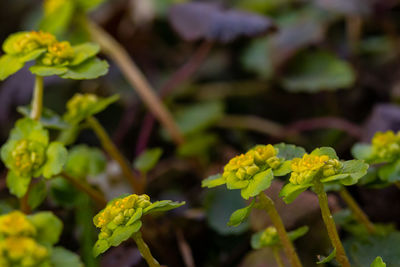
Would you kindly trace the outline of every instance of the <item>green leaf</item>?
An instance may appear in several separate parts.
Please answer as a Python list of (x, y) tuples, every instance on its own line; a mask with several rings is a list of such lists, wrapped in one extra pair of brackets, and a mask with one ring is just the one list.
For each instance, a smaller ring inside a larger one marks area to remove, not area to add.
[(236, 173), (230, 173), (226, 178), (226, 184), (228, 189), (241, 189), (245, 188), (249, 185), (250, 181), (251, 180), (242, 180), (238, 178), (235, 174)]
[(372, 151), (372, 146), (368, 144), (364, 144), (358, 143), (352, 147), (351, 152), (354, 157), (354, 158), (362, 160), (367, 160), (371, 158), (373, 152)]
[(274, 148), (278, 150), (278, 157), (287, 160), (291, 160), (294, 158), (301, 158), (306, 152), (304, 148), (290, 144), (280, 143), (275, 145), (274, 144)]
[(137, 221), (131, 225), (127, 226), (119, 226), (114, 230), (112, 236), (107, 239), (110, 245), (113, 246), (117, 246), (121, 244), (124, 241), (130, 238), (136, 232), (140, 230), (142, 224), (141, 220)]
[(95, 79), (106, 74), (107, 74), (109, 66), (107, 62), (105, 60), (101, 60), (97, 58), (93, 58), (87, 60), (80, 64), (76, 66), (72, 66), (68, 67), (68, 71), (60, 76), (61, 78), (68, 79), (82, 80), (85, 79)]
[(53, 266), (62, 267), (84, 267), (84, 266), (79, 257), (79, 256), (72, 252), (61, 247), (53, 247), (51, 251), (51, 261), (53, 265)]
[(77, 178), (85, 178), (89, 175), (96, 175), (101, 173), (105, 170), (106, 164), (106, 159), (103, 153), (100, 149), (96, 148), (92, 148), (85, 145), (79, 145), (75, 146), (69, 150), (67, 164), (66, 162), (65, 168), (66, 172)]
[(382, 258), (378, 256), (372, 263), (370, 267), (386, 267), (386, 264), (384, 263)]
[(31, 177), (21, 177), (19, 176), (14, 172), (10, 170), (8, 173), (6, 180), (7, 187), (9, 188), (11, 194), (12, 194), (20, 198), (24, 196), (26, 193), (28, 189), (31, 179)]
[(143, 209), (141, 208), (137, 208), (135, 211), (135, 212), (128, 221), (127, 220), (126, 226), (130, 226), (131, 225), (137, 221), (141, 218), (143, 213)]
[(162, 201), (157, 201), (153, 203), (149, 206), (144, 209), (143, 212), (143, 213), (147, 214), (148, 213), (161, 212), (170, 210), (178, 208), (186, 204), (183, 200), (183, 202), (176, 202), (169, 200), (164, 200)]
[(15, 44), (20, 38), (28, 33), (27, 31), (23, 31), (25, 32), (20, 32), (14, 33), (8, 36), (4, 42), (2, 47), (5, 53), (8, 54), (16, 54), (20, 52), (18, 51), (16, 51), (15, 48)]
[(201, 131), (209, 127), (219, 120), (223, 116), (223, 112), (224, 108), (223, 103), (215, 101), (210, 102), (205, 102), (192, 105), (182, 109), (175, 115), (175, 119), (180, 129), (185, 136), (191, 135)]
[(151, 149), (148, 149), (144, 151), (135, 159), (134, 163), (134, 167), (143, 173), (146, 173), (152, 169), (156, 165), (160, 158), (162, 154), (162, 149), (160, 148), (155, 148)]
[(400, 160), (397, 161), (389, 164), (386, 164), (384, 165), (378, 169), (378, 174), (379, 178), (383, 181), (387, 181), (388, 182), (393, 183), (397, 181), (400, 181)]
[(245, 221), (237, 227), (230, 227), (226, 224), (229, 220), (232, 213), (237, 210), (246, 207), (248, 204), (243, 199), (240, 194), (239, 190), (228, 190), (224, 187), (219, 187), (217, 188), (206, 190), (206, 194), (204, 206), (205, 206), (207, 223), (210, 228), (214, 230), (221, 235), (241, 234), (249, 228), (249, 222)]
[(312, 155), (320, 156), (324, 155), (328, 155), (331, 159), (335, 159), (339, 160), (339, 159), (334, 149), (330, 147), (320, 147), (322, 148), (317, 148), (312, 151), (311, 154)]
[(202, 158), (207, 157), (211, 154), (208, 152), (213, 148), (218, 141), (218, 135), (204, 132), (199, 132), (189, 136), (185, 139), (185, 143), (178, 147), (177, 154), (182, 157), (197, 157)]
[(98, 6), (104, 2), (104, 0), (76, 0), (77, 4), (83, 9), (87, 11), (94, 8)]
[(49, 146), (46, 153), (47, 159), (45, 164), (43, 167), (43, 176), (46, 178), (51, 178), (55, 175), (59, 174), (62, 170), (68, 158), (68, 153), (66, 149), (61, 142), (52, 142)]
[(59, 219), (54, 215), (50, 212), (41, 212), (33, 215), (29, 215), (29, 219), (37, 230), (36, 240), (41, 243), (51, 245), (53, 245), (58, 242), (63, 228), (63, 225), (60, 219)]
[(279, 168), (273, 169), (273, 175), (276, 176), (283, 176), (291, 172), (291, 161), (289, 160), (284, 162), (278, 167)]
[(94, 43), (84, 43), (79, 45), (73, 46), (74, 51), (75, 55), (73, 60), (70, 64), (71, 66), (75, 66), (80, 64), (86, 60), (93, 57), (97, 54), (98, 54), (100, 50), (100, 46), (98, 44)]
[(118, 94), (116, 94), (106, 98), (99, 98), (99, 100), (92, 106), (90, 110), (89, 115), (93, 115), (99, 113), (104, 110), (110, 105), (118, 101), (120, 97)]
[(38, 65), (34, 65), (29, 68), (29, 69), (33, 75), (34, 74), (39, 76), (48, 77), (46, 76), (60, 75), (65, 74), (68, 70), (68, 68), (64, 66), (52, 66)]
[(302, 226), (293, 231), (290, 231), (288, 234), (289, 239), (292, 241), (296, 240), (301, 237), (305, 235), (309, 230), (309, 227), (307, 226)]
[(280, 240), (275, 240), (277, 241), (273, 243), (275, 244), (263, 244), (263, 241), (262, 243), (261, 238), (263, 234), (264, 230), (256, 233), (251, 236), (251, 240), (250, 243), (252, 248), (254, 249), (258, 249), (262, 248), (266, 246), (275, 245)]
[(395, 267), (399, 266), (400, 258), (400, 246), (397, 244), (400, 244), (400, 232), (396, 231), (383, 236), (381, 235), (365, 235), (361, 238), (356, 237), (352, 237), (346, 240), (343, 244), (351, 262), (351, 267), (362, 267), (369, 266), (376, 258), (378, 256), (382, 257), (386, 263), (387, 267)]
[(217, 186), (222, 185), (226, 183), (226, 179), (222, 177), (222, 174), (216, 174), (211, 176), (210, 176), (202, 181), (202, 185), (200, 186), (205, 187), (212, 188)]
[(322, 264), (330, 262), (331, 260), (335, 258), (336, 254), (336, 248), (334, 248), (334, 249), (330, 254), (330, 255), (326, 257), (322, 257), (322, 259), (321, 260), (316, 263), (318, 264)]
[(42, 49), (37, 49), (27, 53), (20, 55), (15, 55), (15, 57), (17, 57), (19, 61), (24, 63), (30, 61), (31, 61), (38, 58), (48, 50), (44, 48), (40, 48)]
[(311, 52), (303, 52), (292, 59), (288, 66), (288, 71), (282, 81), (283, 86), (289, 91), (294, 92), (304, 92), (313, 93), (325, 90), (328, 91), (351, 87), (355, 81), (355, 75), (354, 71), (349, 63), (336, 57), (336, 55), (323, 51), (313, 51)]
[(35, 209), (44, 201), (47, 195), (47, 191), (46, 184), (43, 180), (40, 180), (40, 181), (34, 184), (30, 190), (28, 198), (28, 203), (32, 210), (33, 209), (34, 210)]
[(7, 55), (7, 54), (0, 57), (0, 80), (5, 80), (6, 78), (20, 70), (24, 65), (24, 63), (20, 61), (17, 57), (11, 55)]
[(242, 197), (247, 200), (251, 197), (257, 196), (259, 193), (269, 188), (274, 177), (272, 170), (273, 169), (266, 169), (268, 170), (258, 173), (251, 178), (247, 187), (242, 189), (241, 192)]
[(96, 242), (93, 248), (93, 256), (96, 257), (108, 250), (110, 247), (111, 246), (106, 240), (102, 239), (97, 241)]
[(231, 215), (228, 223), (226, 224), (229, 226), (237, 227), (238, 226), (244, 221), (247, 219), (255, 203), (255, 197), (249, 205), (243, 208), (239, 209), (232, 213), (232, 215)]
[(75, 1), (63, 1), (58, 4), (57, 8), (50, 13), (46, 12), (44, 17), (40, 23), (40, 29), (47, 32), (57, 35), (64, 33), (67, 29), (73, 17), (74, 13), (75, 5)]
[(279, 196), (282, 197), (285, 203), (288, 204), (294, 201), (297, 197), (299, 195), (313, 185), (314, 184), (306, 184), (296, 185), (289, 183), (285, 185), (280, 192)]
[(340, 184), (341, 183), (346, 186), (352, 185), (357, 183), (359, 179), (366, 175), (369, 167), (368, 163), (367, 165), (363, 160), (351, 160), (343, 162), (343, 166), (342, 173), (350, 174), (347, 178), (340, 180)]
[(19, 141), (13, 140), (8, 140), (1, 148), (1, 158), (3, 162), (6, 166), (7, 168), (12, 169), (14, 165), (14, 160), (12, 156), (12, 152), (13, 152), (18, 142)]
[(268, 38), (257, 38), (251, 41), (250, 45), (246, 48), (241, 58), (242, 65), (245, 69), (255, 73), (259, 76), (265, 79), (270, 78), (274, 71), (273, 66), (273, 62), (269, 59), (271, 59), (270, 52), (268, 47), (270, 40), (269, 36)]
[(29, 118), (23, 118), (21, 119), (20, 119), (16, 122), (15, 127), (10, 133), (10, 140), (16, 140), (27, 139), (32, 141), (36, 141), (46, 146), (48, 145), (49, 141), (49, 135), (47, 130), (43, 128), (43, 127), (40, 123)]
[[(53, 129), (62, 130), (67, 129), (70, 127), (58, 114), (51, 110), (45, 107), (44, 107), (41, 115), (40, 122), (44, 127)], [(31, 107), (29, 106), (19, 106), (17, 109), (18, 112), (26, 117), (29, 117), (31, 112)]]

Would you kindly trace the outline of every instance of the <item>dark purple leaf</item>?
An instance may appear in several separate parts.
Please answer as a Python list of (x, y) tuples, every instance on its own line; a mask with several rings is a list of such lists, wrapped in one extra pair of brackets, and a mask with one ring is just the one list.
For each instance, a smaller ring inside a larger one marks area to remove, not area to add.
[(220, 6), (215, 4), (194, 2), (192, 3), (178, 4), (173, 6), (169, 11), (169, 20), (175, 30), (180, 34), (182, 38), (188, 41), (193, 41), (203, 39), (225, 43), (230, 42), (240, 37), (251, 37), (261, 35), (276, 29), (275, 25), (269, 18), (251, 13), (233, 10), (225, 10)]
[(370, 116), (366, 122), (364, 128), (362, 140), (368, 142), (370, 141), (374, 134), (378, 131), (383, 131), (392, 130), (396, 131), (400, 130), (400, 107), (395, 105), (389, 104), (379, 104), (374, 107), (372, 112)]

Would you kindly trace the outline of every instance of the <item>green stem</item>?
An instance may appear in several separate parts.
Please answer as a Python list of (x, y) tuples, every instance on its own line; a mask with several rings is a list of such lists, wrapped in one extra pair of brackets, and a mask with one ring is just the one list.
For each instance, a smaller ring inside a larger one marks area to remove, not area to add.
[(99, 138), (102, 145), (104, 149), (119, 165), (121, 169), (123, 174), (128, 180), (132, 187), (135, 193), (139, 194), (143, 193), (143, 185), (140, 183), (140, 179), (135, 176), (132, 169), (129, 166), (129, 164), (122, 154), (119, 151), (105, 130), (95, 117), (90, 117), (86, 120), (90, 126)]
[(346, 203), (350, 209), (353, 213), (356, 219), (359, 223), (364, 225), (369, 233), (372, 234), (376, 233), (376, 230), (374, 224), (370, 221), (368, 217), (359, 206), (357, 203), (348, 191), (344, 186), (342, 186), (339, 192), (339, 193), (341, 197)]
[(277, 230), (278, 234), (284, 250), (290, 262), (293, 267), (301, 267), (302, 265), (292, 243), (289, 238), (281, 218), (276, 209), (273, 201), (263, 192), (259, 194), (259, 199), (261, 207), (267, 212), (273, 224)]
[(272, 248), (272, 249), (274, 256), (275, 259), (277, 263), (278, 267), (284, 267), (284, 265), (279, 253), (279, 247), (276, 246)]
[(160, 265), (157, 260), (153, 257), (149, 248), (142, 238), (142, 236), (141, 232), (136, 232), (132, 237), (136, 244), (142, 256), (146, 261), (148, 263), (149, 267), (160, 267)]
[(35, 81), (33, 97), (32, 103), (31, 118), (34, 120), (40, 120), (41, 115), (43, 107), (43, 77), (41, 76), (36, 76)]
[(75, 178), (64, 172), (63, 172), (59, 175), (62, 177), (66, 180), (77, 189), (87, 194), (100, 208), (104, 208), (107, 204), (106, 200), (99, 192), (92, 188), (89, 184), (82, 182)]
[(314, 184), (314, 188), (318, 198), (321, 211), (323, 220), (326, 226), (327, 232), (333, 246), (336, 250), (336, 258), (339, 263), (342, 267), (350, 267), (350, 264), (342, 244), (337, 231), (336, 226), (330, 211), (328, 203), (327, 195), (324, 189), (322, 182), (317, 179)]

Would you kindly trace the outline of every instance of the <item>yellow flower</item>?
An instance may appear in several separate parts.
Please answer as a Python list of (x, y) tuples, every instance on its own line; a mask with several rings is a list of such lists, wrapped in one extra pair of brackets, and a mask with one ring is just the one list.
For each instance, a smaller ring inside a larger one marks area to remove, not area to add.
[(69, 122), (73, 121), (79, 117), (85, 117), (90, 110), (93, 105), (97, 103), (98, 99), (97, 95), (91, 94), (82, 94), (76, 93), (67, 103), (67, 111), (65, 115), (65, 120)]
[(49, 255), (47, 248), (37, 243), (34, 239), (27, 237), (10, 237), (0, 241), (0, 253), (1, 263), (8, 264), (4, 266), (13, 266), (30, 267), (41, 266), (40, 264), (48, 259)]
[(44, 65), (49, 65), (47, 66), (56, 65), (62, 65), (67, 64), (73, 59), (74, 55), (74, 51), (69, 42), (65, 41), (61, 42), (56, 42), (52, 44), (48, 47), (48, 51), (43, 57), (41, 60)]
[(51, 45), (57, 41), (55, 37), (52, 34), (40, 31), (39, 32), (33, 31), (29, 32), (27, 32), (22, 35), (15, 41), (13, 45), (14, 49), (17, 53), (28, 53), (36, 49), (42, 48), (46, 48)]
[(292, 173), (289, 181), (293, 184), (299, 184), (308, 183), (312, 181), (312, 180), (321, 169), (322, 171), (322, 175), (326, 177), (334, 175), (338, 173), (342, 166), (342, 164), (336, 159), (332, 159), (327, 155), (322, 155), (320, 156), (308, 154), (304, 154), (302, 158), (293, 158), (291, 165)]
[(108, 237), (111, 233), (110, 225), (111, 221), (115, 226), (122, 225), (128, 221), (132, 216), (139, 208), (143, 209), (151, 205), (150, 199), (148, 195), (138, 195), (134, 194), (124, 198), (116, 200), (109, 205), (102, 211), (94, 217), (94, 223), (96, 227), (101, 228), (102, 233), (98, 236), (104, 238)]
[(36, 230), (32, 223), (28, 220), (24, 214), (18, 211), (14, 211), (10, 213), (5, 215), (0, 216), (0, 236), (6, 237), (9, 236), (32, 236), (36, 235)]
[(381, 132), (377, 132), (374, 136), (372, 140), (372, 144), (373, 154), (377, 156), (378, 158), (385, 159), (391, 158), (397, 156), (400, 152), (400, 133), (395, 134), (394, 132), (390, 130), (391, 131)]
[(267, 228), (266, 228), (262, 234), (260, 240), (262, 244), (266, 245), (270, 245), (275, 244), (275, 243), (278, 238), (278, 234), (276, 228), (272, 226), (271, 226)]
[(15, 168), (15, 170), (19, 175), (23, 176), (27, 176), (31, 175), (34, 171), (39, 169), (45, 161), (45, 147), (43, 144), (33, 141), (25, 139), (20, 139), (17, 143), (15, 147), (11, 154)]

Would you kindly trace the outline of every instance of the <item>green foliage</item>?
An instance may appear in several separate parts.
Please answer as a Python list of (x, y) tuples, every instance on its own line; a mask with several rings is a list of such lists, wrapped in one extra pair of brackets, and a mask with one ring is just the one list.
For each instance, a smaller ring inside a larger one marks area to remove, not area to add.
[(161, 157), (163, 152), (161, 148), (154, 148), (152, 149), (148, 149), (144, 151), (135, 159), (134, 163), (134, 167), (143, 173), (146, 173), (155, 167), (155, 166)]
[(378, 256), (372, 263), (370, 267), (386, 267), (386, 265), (383, 261), (381, 257)]
[[(59, 42), (51, 33), (31, 31), (33, 32), (21, 32), (10, 35), (5, 41), (3, 45), (3, 50), (7, 53), (0, 58), (0, 80), (3, 80), (16, 72), (23, 67), (26, 62), (35, 60), (35, 64), (29, 68), (33, 74), (40, 76), (48, 76), (57, 75), (65, 79), (74, 79), (78, 80), (85, 79), (93, 79), (105, 75), (108, 70), (108, 63), (95, 57), (101, 48), (96, 44), (88, 43), (72, 46), (67, 42)], [(51, 26), (59, 27), (55, 23)], [(62, 12), (68, 12), (67, 8)]]
[(52, 247), (51, 261), (54, 266), (61, 267), (84, 267), (84, 266), (79, 257), (79, 256), (61, 247), (54, 247), (53, 249)]
[(106, 207), (95, 216), (93, 220), (95, 226), (101, 229), (98, 239), (94, 246), (93, 251), (94, 256), (96, 257), (112, 246), (117, 246), (129, 238), (140, 229), (142, 225), (141, 218), (142, 216), (153, 213), (166, 211), (177, 208), (185, 204), (185, 202), (174, 202), (169, 200), (150, 202), (150, 198), (146, 195), (137, 195), (133, 194), (125, 197), (119, 197), (109, 202)]
[[(251, 240), (251, 245), (253, 249), (258, 249), (262, 248), (267, 247), (281, 246), (280, 242), (279, 237), (274, 227), (268, 227), (268, 228), (262, 231), (256, 233), (252, 235)], [(307, 233), (309, 229), (306, 225), (302, 227), (298, 228), (295, 230), (288, 232), (288, 236), (291, 241), (293, 241), (303, 236)]]
[[(41, 115), (40, 122), (45, 128), (47, 128), (59, 130), (64, 130), (68, 128), (69, 126), (57, 113), (45, 107), (44, 107)], [(30, 106), (21, 106), (17, 108), (17, 111), (21, 114), (26, 117), (30, 117), (31, 111), (32, 111)]]
[(31, 187), (28, 198), (28, 203), (32, 210), (36, 209), (45, 199), (47, 195), (47, 189), (46, 184), (44, 181), (40, 181), (36, 183)]
[(26, 193), (30, 181), (32, 177), (39, 177), (42, 175), (46, 178), (50, 178), (60, 173), (67, 159), (67, 151), (61, 143), (55, 142), (49, 143), (49, 135), (47, 130), (43, 128), (40, 122), (35, 121), (29, 118), (24, 118), (17, 121), (15, 127), (12, 131), (8, 140), (1, 149), (1, 158), (9, 170), (7, 177), (7, 184), (12, 194), (21, 197)]
[(119, 95), (114, 95), (110, 97), (106, 98), (97, 97), (96, 95), (92, 94), (82, 94), (76, 93), (67, 103), (67, 110), (64, 116), (64, 120), (72, 125), (76, 125), (89, 117), (101, 112), (107, 108), (110, 105), (115, 102), (119, 99)]
[(323, 51), (316, 51), (314, 52), (303, 52), (296, 56), (289, 64), (289, 68), (288, 72), (282, 80), (282, 84), (288, 91), (295, 92), (302, 92), (315, 93), (324, 90), (328, 90), (330, 91), (342, 88), (347, 88), (353, 85), (355, 81), (355, 74), (350, 64), (345, 61), (341, 60), (331, 53)]
[(84, 179), (89, 175), (94, 176), (104, 172), (106, 165), (106, 159), (103, 153), (100, 149), (96, 148), (89, 147), (85, 145), (78, 145), (71, 148), (69, 152), (67, 161), (65, 167), (65, 171), (73, 177), (79, 179)]
[(251, 211), (255, 203), (255, 197), (249, 205), (241, 209), (239, 209), (232, 213), (232, 214), (227, 225), (230, 226), (236, 227), (238, 226), (246, 220), (250, 214)]
[(336, 248), (334, 248), (332, 252), (326, 257), (322, 257), (324, 258), (322, 259), (321, 260), (316, 263), (318, 264), (324, 264), (329, 262), (335, 258), (336, 256)]

